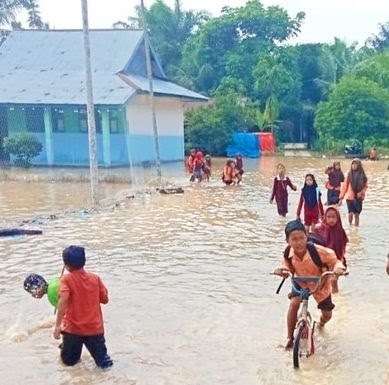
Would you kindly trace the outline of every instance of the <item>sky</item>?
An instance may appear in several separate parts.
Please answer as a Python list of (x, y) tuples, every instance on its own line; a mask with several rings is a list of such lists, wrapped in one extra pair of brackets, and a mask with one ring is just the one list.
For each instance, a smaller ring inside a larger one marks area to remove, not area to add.
[[(295, 16), (297, 12), (304, 11), (306, 16), (301, 33), (295, 41), (299, 43), (324, 42), (332, 42), (336, 36), (350, 43), (357, 42), (362, 45), (369, 36), (378, 32), (378, 24), (389, 22), (389, 0), (261, 0), (265, 6), (278, 5), (286, 9), (290, 16)], [(89, 20), (91, 28), (111, 28), (113, 23), (119, 20), (125, 21), (128, 16), (134, 15), (134, 7), (139, 4), (140, 0), (89, 0)], [(59, 29), (82, 28), (81, 13), (81, 0), (39, 0), (40, 7), (43, 20), (49, 22), (51, 28)], [(208, 10), (212, 15), (217, 16), (223, 6), (237, 7), (245, 4), (246, 0), (181, 0), (182, 9)], [(144, 0), (146, 7), (150, 7), (155, 0)], [(173, 6), (175, 0), (165, 0), (166, 5)]]

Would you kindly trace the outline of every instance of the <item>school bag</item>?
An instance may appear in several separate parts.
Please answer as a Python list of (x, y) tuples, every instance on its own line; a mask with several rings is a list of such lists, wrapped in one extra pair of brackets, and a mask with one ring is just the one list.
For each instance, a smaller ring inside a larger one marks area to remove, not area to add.
[[(316, 233), (309, 233), (308, 236), (307, 248), (310, 256), (315, 265), (321, 268), (325, 267), (328, 268), (326, 264), (322, 261), (316, 248), (315, 245), (316, 244), (323, 246), (325, 246), (325, 242), (324, 241), (320, 235)], [(289, 260), (288, 259), (291, 247), (289, 244), (285, 249), (284, 252), (284, 258), (287, 263), (290, 264)], [(278, 295), (285, 281), (284, 277), (278, 288), (276, 292)]]

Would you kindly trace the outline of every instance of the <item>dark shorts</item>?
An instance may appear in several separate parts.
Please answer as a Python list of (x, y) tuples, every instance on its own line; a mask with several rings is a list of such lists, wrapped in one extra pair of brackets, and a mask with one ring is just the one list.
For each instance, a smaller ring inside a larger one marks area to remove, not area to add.
[(327, 204), (330, 205), (338, 204), (339, 200), (339, 198), (340, 192), (336, 190), (328, 190), (327, 193)]
[(362, 212), (362, 208), (363, 204), (362, 205), (362, 200), (358, 199), (354, 200), (348, 200), (346, 201), (349, 214), (350, 213), (354, 213), (359, 214)]
[[(318, 304), (318, 309), (322, 310), (329, 311), (333, 310), (335, 307), (334, 303), (333, 305), (331, 294), (328, 297), (319, 303)], [(288, 295), (289, 300), (290, 299), (293, 297), (299, 296), (298, 295), (298, 294), (292, 290)]]
[(97, 366), (103, 368), (107, 368), (113, 365), (113, 362), (107, 352), (104, 335), (85, 336), (81, 336), (68, 333), (62, 331), (62, 343), (60, 347), (61, 349), (61, 358), (64, 364), (68, 366), (74, 366), (80, 359), (83, 345), (85, 345), (93, 358)]

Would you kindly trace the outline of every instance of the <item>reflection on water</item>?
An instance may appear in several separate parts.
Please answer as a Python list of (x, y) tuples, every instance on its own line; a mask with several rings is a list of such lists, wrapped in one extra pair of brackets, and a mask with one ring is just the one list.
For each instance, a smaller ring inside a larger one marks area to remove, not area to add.
[[(336, 307), (333, 319), (319, 336), (317, 353), (298, 371), (292, 370), (291, 355), (280, 348), (285, 336), (285, 315), (288, 305), (286, 284), (279, 296), (275, 295), (279, 280), (268, 274), (279, 262), (284, 244), (283, 228), (287, 219), (276, 217), (276, 207), (268, 203), (272, 179), (278, 161), (286, 163), (288, 173), (294, 183), (301, 186), (305, 173), (313, 171), (322, 187), (325, 180), (324, 170), (329, 160), (263, 157), (260, 161), (247, 161), (243, 186), (225, 188), (220, 181), (222, 162), (217, 162), (211, 183), (189, 186), (186, 178), (178, 169), (172, 180), (185, 186), (184, 195), (152, 195), (138, 196), (113, 210), (104, 210), (92, 216), (60, 215), (58, 219), (43, 226), (44, 236), (0, 239), (0, 347), (2, 383), (31, 385), (42, 384), (145, 384), (149, 385), (290, 384), (385, 384), (388, 380), (389, 341), (386, 335), (389, 326), (387, 289), (389, 282), (384, 270), (388, 248), (387, 233), (389, 222), (387, 215), (389, 186), (385, 162), (366, 163), (369, 186), (360, 228), (345, 226), (351, 242), (348, 256), (350, 276), (340, 281), (341, 293), (335, 296)], [(59, 363), (57, 343), (51, 336), (54, 316), (47, 300), (34, 300), (21, 290), (25, 274), (36, 272), (50, 278), (61, 272), (61, 249), (73, 243), (87, 246), (87, 268), (101, 275), (110, 290), (111, 303), (104, 307), (107, 344), (116, 366), (106, 372), (97, 370), (88, 354), (84, 353), (81, 364), (73, 368), (65, 368)], [(0, 186), (0, 211), (2, 220), (22, 219), (37, 214), (81, 209), (89, 202), (88, 184), (3, 182)], [(299, 193), (291, 192), (289, 220), (294, 216)], [(105, 193), (115, 195), (126, 185), (105, 185)], [(343, 170), (349, 168), (349, 162), (343, 161)], [(344, 205), (341, 216), (347, 217)]]

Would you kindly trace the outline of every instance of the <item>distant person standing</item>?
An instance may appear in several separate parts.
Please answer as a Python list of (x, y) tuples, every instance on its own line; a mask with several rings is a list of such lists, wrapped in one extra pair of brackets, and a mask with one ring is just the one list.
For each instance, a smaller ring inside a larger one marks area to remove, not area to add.
[(368, 187), (367, 182), (367, 178), (361, 162), (359, 159), (354, 159), (351, 164), (351, 168), (347, 175), (346, 179), (342, 186), (339, 199), (339, 205), (345, 197), (346, 201), (348, 210), (348, 218), (349, 224), (352, 224), (354, 219), (355, 226), (359, 226), (360, 220), (360, 214), (362, 211), (363, 206), (363, 202), (365, 198), (366, 191)]
[(243, 174), (244, 174), (243, 163), (243, 159), (240, 153), (235, 158), (235, 171), (238, 185), (241, 182)]
[(340, 162), (336, 161), (338, 162), (334, 162), (332, 167), (328, 167), (325, 172), (328, 176), (328, 180), (325, 185), (327, 189), (327, 205), (333, 205), (338, 204), (341, 186), (345, 179), (343, 172), (342, 173)]
[(187, 158), (185, 163), (186, 169), (188, 173), (193, 174), (194, 161), (195, 159), (196, 153), (196, 149), (191, 149), (190, 152), (189, 156)]
[(377, 147), (374, 147), (370, 150), (369, 155), (369, 159), (374, 161), (378, 161), (379, 157), (379, 154), (377, 149), (375, 148)]
[(235, 166), (235, 164), (234, 160), (227, 160), (226, 164), (223, 170), (222, 179), (223, 182), (227, 185), (236, 184), (237, 182)]
[(277, 166), (277, 173), (278, 175), (274, 178), (272, 194), (270, 199), (270, 203), (274, 203), (273, 202), (275, 198), (277, 205), (278, 214), (285, 217), (288, 212), (288, 193), (287, 188), (289, 187), (296, 192), (297, 188), (285, 174), (286, 169), (284, 165), (280, 163)]
[(212, 165), (211, 156), (208, 154), (204, 157), (203, 168), (204, 180), (205, 178), (208, 182), (211, 176), (211, 169)]
[(199, 152), (196, 152), (195, 157), (193, 164), (193, 173), (190, 179), (191, 182), (193, 182), (197, 180), (198, 182), (202, 182), (203, 178), (203, 164), (204, 166), (203, 158), (203, 154), (201, 151), (197, 151)]

